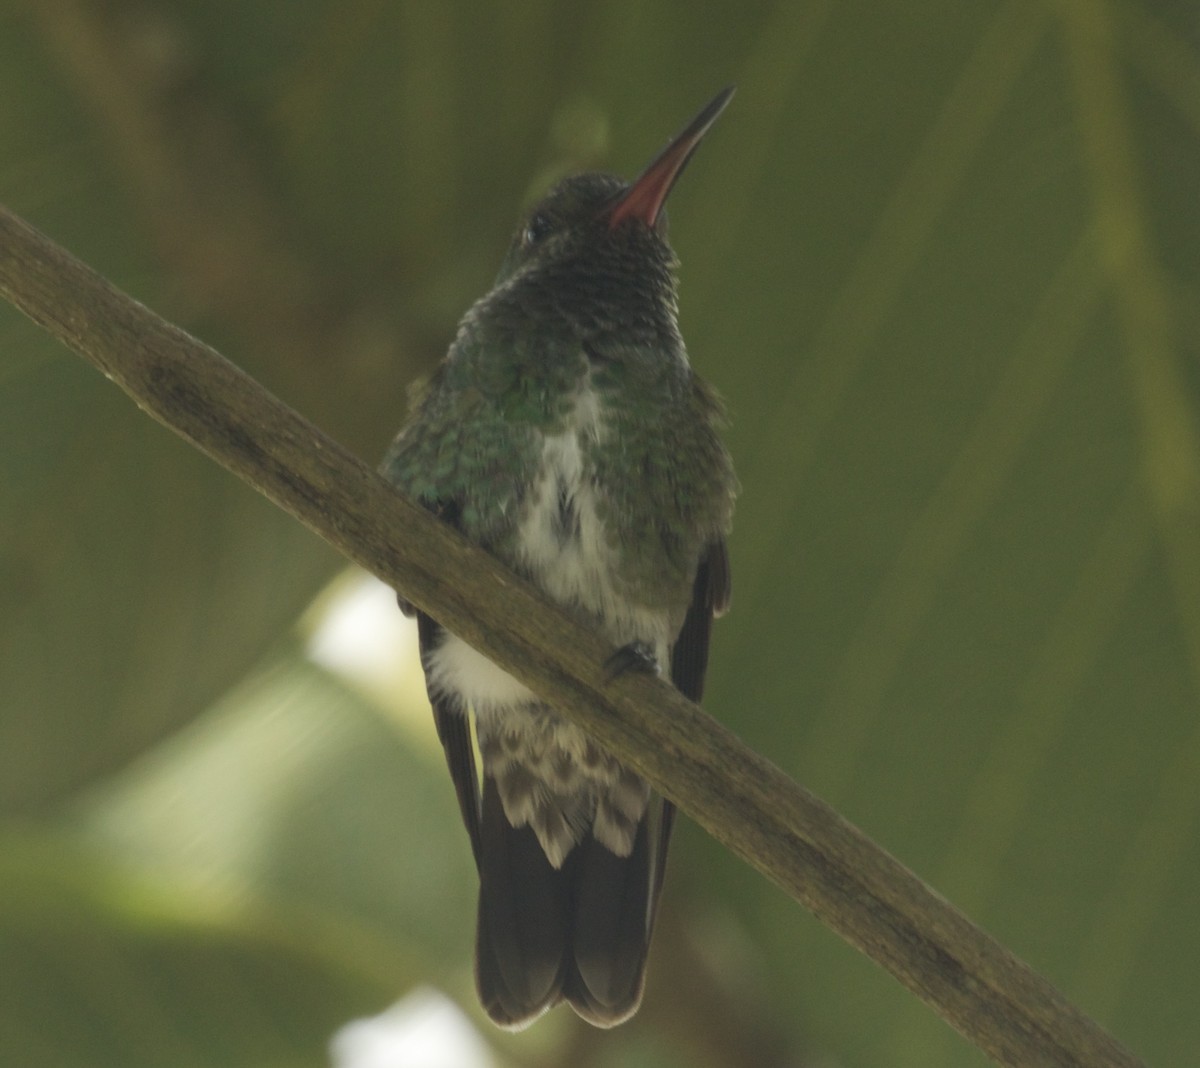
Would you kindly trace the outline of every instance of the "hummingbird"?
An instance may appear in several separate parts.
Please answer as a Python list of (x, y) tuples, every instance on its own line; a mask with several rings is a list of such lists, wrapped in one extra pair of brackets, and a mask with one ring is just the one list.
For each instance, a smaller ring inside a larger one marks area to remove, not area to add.
[[(605, 672), (662, 671), (692, 701), (702, 698), (712, 622), (730, 603), (730, 568), (726, 545), (737, 487), (732, 461), (718, 434), (725, 418), (719, 397), (691, 368), (677, 321), (676, 258), (667, 239), (665, 200), (696, 148), (734, 93), (730, 87), (713, 99), (632, 182), (596, 171), (565, 178), (526, 214), (511, 241), (492, 289), (467, 311), (444, 360), (413, 400), (412, 413), (380, 464), (387, 479), (607, 637), (615, 647)], [(614, 1027), (638, 1011), (675, 807), (518, 681), (401, 597), (401, 608), (416, 617), (427, 690), (479, 875), (475, 976), (482, 1007), (497, 1025), (519, 1031), (562, 1000), (593, 1026)]]

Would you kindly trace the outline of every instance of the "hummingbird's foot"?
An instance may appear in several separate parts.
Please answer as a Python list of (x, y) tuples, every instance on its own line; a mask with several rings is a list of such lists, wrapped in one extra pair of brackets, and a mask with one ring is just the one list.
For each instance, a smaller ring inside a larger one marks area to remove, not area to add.
[(415, 608), (412, 603), (405, 599), (403, 595), (396, 593), (398, 606), (403, 615), (409, 618), (414, 618), (416, 614)]
[(616, 678), (630, 672), (642, 674), (660, 675), (661, 667), (652, 646), (642, 641), (633, 641), (619, 648), (609, 657), (604, 666), (604, 681), (609, 684)]

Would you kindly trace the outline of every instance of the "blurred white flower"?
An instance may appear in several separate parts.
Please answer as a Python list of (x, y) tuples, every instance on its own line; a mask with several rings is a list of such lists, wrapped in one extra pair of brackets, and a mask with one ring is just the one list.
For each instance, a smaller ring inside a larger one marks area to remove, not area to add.
[(331, 1041), (332, 1068), (495, 1068), (495, 1062), (486, 1045), (465, 1015), (451, 1000), (432, 988), (420, 987), (377, 1016), (350, 1022), (335, 1033)]
[(390, 712), (397, 707), (399, 695), (410, 692), (423, 696), (424, 684), (416, 648), (416, 625), (399, 611), (394, 591), (370, 575), (356, 569), (340, 576), (317, 601), (302, 625), (308, 630), (307, 655), (313, 662), (343, 678), (365, 696)]

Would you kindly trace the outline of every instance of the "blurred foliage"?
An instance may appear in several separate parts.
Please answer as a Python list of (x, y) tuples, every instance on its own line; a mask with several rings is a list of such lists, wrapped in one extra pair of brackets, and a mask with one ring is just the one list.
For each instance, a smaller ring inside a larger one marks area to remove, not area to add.
[[(695, 363), (728, 397), (743, 492), (734, 540), (735, 612), (718, 626), (707, 706), (752, 744), (828, 799), (1155, 1064), (1184, 1063), (1200, 1043), (1194, 979), (1200, 967), (1200, 429), (1200, 17), (1183, 0), (899, 5), (614, 3), (182, 3), (177, 0), (11, 0), (0, 6), (0, 198), (132, 293), (211, 342), (364, 457), (376, 458), (403, 417), (405, 384), (441, 356), (463, 309), (487, 287), (522, 202), (563, 170), (601, 165), (631, 175), (723, 83), (741, 90), (672, 198), (672, 232), (682, 260), (682, 322)], [(0, 310), (0, 1063), (29, 1065), (321, 1065), (332, 1028), (431, 981), (470, 1006), (474, 880), (448, 782), (428, 744), (307, 662), (289, 631), (339, 563), (331, 551), (130, 406), (116, 390), (10, 310)], [(633, 1024), (598, 1035), (558, 1013), (521, 1037), (485, 1032), (510, 1064), (972, 1066), (984, 1060), (884, 974), (685, 823), (676, 847), (645, 1008)]]

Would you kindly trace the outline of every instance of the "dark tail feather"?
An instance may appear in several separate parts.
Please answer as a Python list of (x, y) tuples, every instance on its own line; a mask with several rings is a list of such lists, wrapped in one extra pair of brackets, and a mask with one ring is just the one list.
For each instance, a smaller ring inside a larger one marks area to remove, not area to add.
[(581, 1017), (596, 1026), (612, 1027), (634, 1015), (641, 1001), (652, 922), (651, 887), (656, 885), (647, 816), (640, 823), (630, 857), (619, 857), (590, 837), (577, 850), (579, 855), (572, 932), (572, 954), (563, 988), (563, 995)]
[(529, 827), (514, 829), (505, 818), (494, 780), (485, 776), (483, 795), (476, 977), (480, 1001), (491, 1019), (502, 1028), (520, 1029), (565, 998), (582, 1018), (599, 1027), (612, 1027), (631, 1017), (640, 1005), (654, 911), (665, 853), (663, 832), (650, 826), (655, 807), (641, 821), (630, 857), (618, 857), (590, 836), (572, 851), (561, 870), (553, 869)]
[(566, 968), (571, 882), (570, 865), (559, 871), (551, 866), (530, 827), (514, 828), (506, 820), (494, 779), (485, 776), (482, 809), (480, 884), (476, 953), (476, 980), (481, 1003), (492, 1020), (501, 1027), (520, 1030), (560, 1000)]

